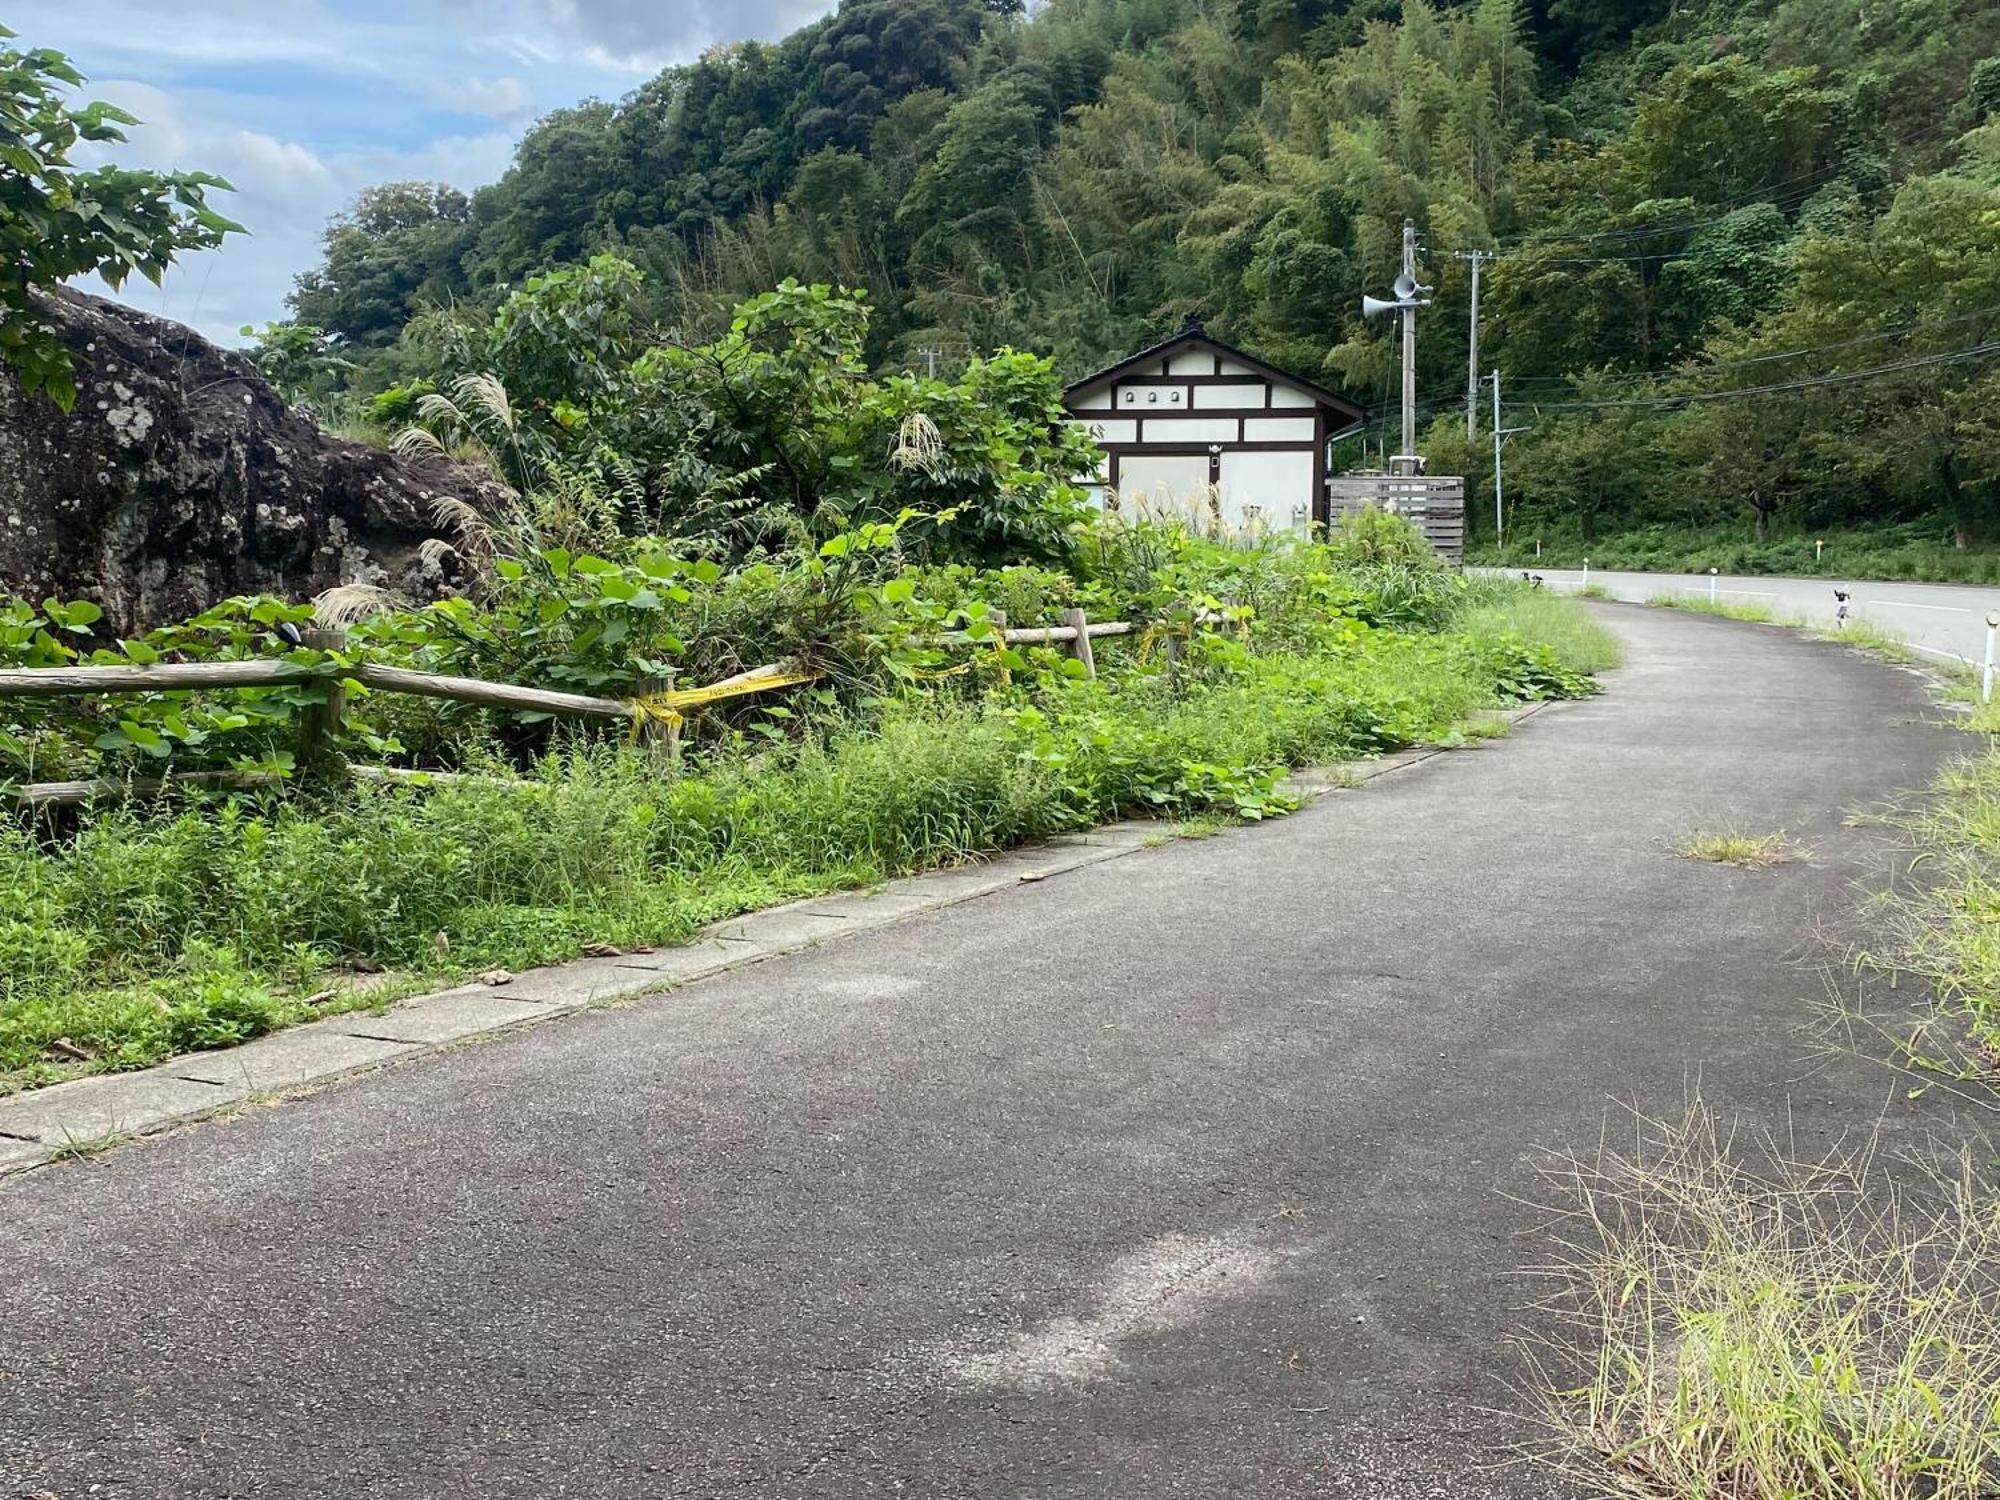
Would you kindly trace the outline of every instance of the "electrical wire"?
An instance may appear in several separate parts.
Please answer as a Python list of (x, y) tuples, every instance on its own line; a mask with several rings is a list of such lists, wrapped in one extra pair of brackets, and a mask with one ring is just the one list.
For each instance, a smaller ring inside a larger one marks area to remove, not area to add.
[[(1829, 343), (1704, 364), (1695, 369), (1634, 372), (1602, 379), (1598, 383), (1613, 389), (1688, 378), (1716, 371), (1741, 368), (1855, 347), (2000, 316), (2000, 306), (1994, 306), (1936, 321), (1902, 326)], [(1556, 385), (1569, 388), (1577, 384), (1573, 376), (1521, 376), (1510, 378), (1510, 386)]]
[(1655, 398), (1578, 402), (1529, 402), (1541, 411), (1593, 410), (1612, 408), (1659, 408), (1714, 401), (1733, 400), (1859, 381), (1911, 369), (1926, 368), (2000, 354), (2000, 339), (1957, 351), (1923, 356), (1864, 369), (1757, 386), (1686, 393)]

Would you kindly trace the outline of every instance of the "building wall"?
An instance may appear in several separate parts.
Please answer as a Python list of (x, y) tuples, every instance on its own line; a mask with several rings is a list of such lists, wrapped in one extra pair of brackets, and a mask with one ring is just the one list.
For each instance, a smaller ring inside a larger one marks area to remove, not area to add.
[(1185, 349), (1071, 397), (1068, 408), (1107, 450), (1107, 462), (1092, 491), (1098, 502), (1111, 490), (1128, 511), (1141, 502), (1152, 513), (1174, 512), (1205, 525), (1218, 505), (1223, 522), (1234, 530), (1257, 524), (1284, 529), (1322, 516), (1326, 428), (1317, 398), (1209, 350)]

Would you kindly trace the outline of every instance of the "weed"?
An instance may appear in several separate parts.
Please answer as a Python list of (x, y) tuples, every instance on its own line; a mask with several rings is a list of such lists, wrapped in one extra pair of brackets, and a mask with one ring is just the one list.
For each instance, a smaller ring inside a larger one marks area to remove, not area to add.
[(1970, 1171), (1906, 1191), (1863, 1149), (1800, 1162), (1768, 1148), (1746, 1163), (1698, 1100), (1678, 1123), (1648, 1126), (1632, 1155), (1553, 1159), (1545, 1173), (1559, 1213), (1557, 1258), (1539, 1270), (1553, 1286), (1545, 1306), (1557, 1332), (1522, 1340), (1533, 1401), (1555, 1441), (1541, 1456), (1599, 1494), (1679, 1500), (1987, 1500), (2000, 1484), (1995, 1398), (2000, 1389), (2000, 1211), (1973, 1186)]
[(1962, 1023), (1971, 1035), (1965, 1060), (1988, 1067), (2000, 1053), (2000, 751), (1947, 766), (1934, 783), (1931, 796), (1904, 809), (1894, 818), (1918, 850), (1911, 870), (1921, 883), (1890, 900), (1895, 947), (1883, 960), (1893, 968), (1914, 974), (1929, 983), (1938, 1025), (1929, 1028), (1923, 1045), (1930, 1054), (1951, 1045), (1946, 1034), (1952, 1023)]
[(1645, 602), (1650, 606), (1716, 616), (1749, 623), (1786, 624), (1769, 605), (1710, 598), (1705, 594), (1694, 593), (1662, 592), (1650, 596)]
[(1690, 832), (1681, 838), (1676, 847), (1677, 856), (1696, 861), (1733, 865), (1742, 868), (1766, 868), (1783, 863), (1797, 856), (1783, 832), (1750, 834), (1734, 830), (1715, 832)]
[(2000, 582), (2000, 550), (1990, 545), (1962, 549), (1936, 521), (1915, 521), (1774, 536), (1760, 543), (1745, 526), (1652, 525), (1586, 541), (1552, 526), (1539, 532), (1542, 554), (1537, 558), (1533, 532), (1527, 541), (1496, 549), (1488, 538), (1475, 545), (1470, 562), (1511, 568), (1575, 569), (1587, 556), (1595, 569), (1701, 574), (1713, 567), (1725, 574), (1913, 581)]
[(1617, 636), (1588, 611), (1578, 608), (1570, 599), (1546, 590), (1515, 589), (1497, 600), (1471, 608), (1461, 617), (1459, 628), (1472, 635), (1514, 635), (1544, 644), (1566, 669), (1580, 673), (1596, 673), (1623, 665), (1624, 649)]
[[(1513, 588), (1444, 593), (1447, 631), (1415, 634), (1361, 625), (1318, 597), (1325, 578), (1301, 571), (1287, 645), (1270, 649), (1250, 628), (1200, 636), (1176, 665), (1105, 653), (1103, 678), (1086, 681), (1022, 652), (1009, 681), (823, 707), (796, 737), (738, 735), (708, 747), (686, 774), (668, 774), (623, 745), (579, 743), (545, 753), (518, 777), (444, 780), (421, 786), (366, 783), (256, 802), (153, 802), (94, 811), (65, 839), (0, 824), (0, 884), (11, 896), (0, 926), (0, 1092), (86, 1073), (144, 1066), (183, 1050), (227, 1045), (306, 1018), (374, 1007), (393, 995), (328, 978), (353, 967), (396, 971), (395, 990), (451, 975), (563, 961), (602, 941), (625, 947), (682, 942), (708, 922), (777, 902), (920, 871), (1127, 815), (1244, 821), (1283, 813), (1296, 803), (1280, 786), (1287, 769), (1451, 739), (1455, 727), (1498, 705), (1591, 691), (1587, 662), (1604, 659), (1603, 643), (1572, 620), (1580, 607)], [(1393, 594), (1403, 612), (1432, 586)]]
[(49, 1161), (86, 1161), (93, 1160), (134, 1137), (129, 1132), (114, 1128), (100, 1134), (85, 1136), (78, 1136), (65, 1131), (62, 1141), (51, 1147)]

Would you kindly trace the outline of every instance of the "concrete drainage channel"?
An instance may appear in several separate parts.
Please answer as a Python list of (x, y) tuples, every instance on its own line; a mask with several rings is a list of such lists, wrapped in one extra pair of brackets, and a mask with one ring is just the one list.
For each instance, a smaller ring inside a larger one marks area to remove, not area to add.
[[(523, 973), (501, 987), (473, 983), (400, 1001), (382, 1015), (358, 1012), (290, 1028), (229, 1049), (185, 1056), (147, 1070), (85, 1078), (0, 1099), (0, 1177), (438, 1051), (461, 1041), (529, 1026), (572, 1012), (665, 991), (723, 972), (1141, 850), (1158, 841), (1162, 824), (1136, 819), (998, 856), (987, 862), (898, 879), (868, 891), (805, 900), (716, 923), (693, 943), (660, 951), (581, 960)], [(1287, 780), (1287, 790), (1311, 798), (1423, 762), (1446, 751), (1419, 748), (1358, 764), (1303, 772)], [(1549, 706), (1537, 703), (1504, 715), (1514, 723)]]

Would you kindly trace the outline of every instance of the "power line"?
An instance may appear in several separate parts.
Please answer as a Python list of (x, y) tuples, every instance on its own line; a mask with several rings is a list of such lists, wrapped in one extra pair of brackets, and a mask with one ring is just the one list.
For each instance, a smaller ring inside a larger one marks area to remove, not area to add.
[[(1930, 322), (1911, 324), (1829, 343), (1704, 364), (1695, 369), (1634, 372), (1602, 379), (1597, 383), (1613, 388), (1617, 388), (1689, 378), (1716, 371), (1734, 369), (1846, 349), (2000, 316), (2000, 305)], [(1513, 384), (1575, 386), (1575, 376), (1546, 376), (1542, 377), (1516, 377)]]
[(1658, 408), (1702, 402), (1742, 399), (1757, 396), (1853, 382), (1910, 369), (1930, 367), (1978, 358), (2000, 352), (2000, 341), (1991, 341), (1962, 350), (1923, 356), (1865, 369), (1756, 386), (1715, 391), (1693, 392), (1656, 398), (1582, 402), (1555, 402), (1535, 403), (1538, 409), (1556, 411), (1616, 408)]

